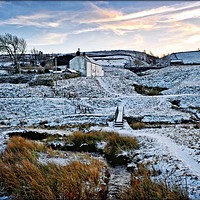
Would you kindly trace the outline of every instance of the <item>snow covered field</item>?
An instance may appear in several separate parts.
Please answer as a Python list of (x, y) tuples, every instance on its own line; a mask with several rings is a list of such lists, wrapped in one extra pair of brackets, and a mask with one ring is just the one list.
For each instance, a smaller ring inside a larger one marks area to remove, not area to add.
[[(200, 199), (200, 124), (200, 84), (200, 66), (172, 66), (161, 69), (146, 71), (143, 76), (139, 76), (125, 69), (113, 68), (109, 67), (105, 68), (105, 77), (88, 78), (82, 77), (65, 80), (59, 80), (56, 86), (51, 87), (45, 86), (35, 86), (31, 87), (27, 84), (0, 84), (0, 127), (0, 148), (4, 147), (5, 131), (12, 129), (33, 128), (45, 124), (49, 128), (69, 124), (93, 123), (99, 125), (103, 125), (105, 130), (114, 130), (120, 133), (137, 137), (141, 146), (137, 153), (137, 157), (134, 158), (133, 162), (153, 162), (154, 166), (162, 172), (161, 177), (166, 178), (179, 184), (187, 185), (190, 197), (193, 199)], [(146, 128), (139, 130), (132, 130), (126, 123), (123, 129), (113, 127), (113, 122), (107, 122), (113, 120), (114, 114), (117, 106), (124, 106), (125, 116), (130, 118), (141, 119), (141, 122), (147, 122), (160, 124), (160, 128)], [(159, 87), (166, 88), (160, 95), (152, 96), (147, 96), (139, 94), (135, 91), (134, 84), (143, 85), (151, 87)]]

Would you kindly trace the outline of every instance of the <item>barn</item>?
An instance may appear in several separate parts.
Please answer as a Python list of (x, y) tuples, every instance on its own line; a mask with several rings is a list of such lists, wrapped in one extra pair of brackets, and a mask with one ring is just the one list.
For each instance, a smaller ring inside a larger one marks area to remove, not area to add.
[(83, 54), (84, 55), (78, 55), (74, 57), (74, 58), (70, 60), (69, 64), (69, 68), (78, 72), (80, 72), (81, 76), (92, 77), (100, 76), (104, 76), (104, 71), (100, 65), (96, 63), (96, 61)]

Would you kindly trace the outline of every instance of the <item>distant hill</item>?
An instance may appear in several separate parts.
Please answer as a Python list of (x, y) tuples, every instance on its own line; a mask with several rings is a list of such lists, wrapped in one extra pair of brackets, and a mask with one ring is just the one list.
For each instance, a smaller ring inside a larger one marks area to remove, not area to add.
[(173, 65), (179, 64), (188, 65), (196, 65), (200, 64), (200, 51), (188, 51), (184, 52), (178, 52), (170, 54), (160, 59), (159, 62), (162, 65), (166, 65), (164, 66)]
[[(88, 57), (92, 57), (97, 63), (103, 66), (110, 67), (116, 67), (123, 68), (134, 67), (137, 65), (144, 66), (146, 67), (153, 63), (155, 63), (156, 57), (153, 56), (145, 53), (146, 52), (142, 52), (131, 50), (108, 50), (110, 51), (104, 50), (106, 51), (98, 51), (84, 52)], [(61, 56), (64, 57), (69, 58), (69, 56), (75, 56), (75, 53), (70, 53), (72, 54), (68, 54)]]

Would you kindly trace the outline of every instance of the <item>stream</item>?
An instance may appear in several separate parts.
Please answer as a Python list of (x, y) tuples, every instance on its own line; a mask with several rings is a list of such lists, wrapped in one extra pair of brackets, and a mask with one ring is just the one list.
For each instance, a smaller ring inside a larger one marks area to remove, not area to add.
[(107, 199), (110, 200), (115, 200), (119, 199), (119, 194), (122, 190), (124, 188), (128, 186), (129, 186), (130, 178), (131, 177), (130, 172), (128, 172), (126, 167), (124, 166), (117, 166), (113, 168), (110, 168), (110, 179), (108, 185), (108, 192)]

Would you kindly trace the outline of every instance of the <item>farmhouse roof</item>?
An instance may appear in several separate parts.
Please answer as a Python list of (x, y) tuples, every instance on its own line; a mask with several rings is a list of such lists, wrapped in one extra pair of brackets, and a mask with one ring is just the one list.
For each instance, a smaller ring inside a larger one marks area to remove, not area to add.
[(88, 62), (95, 64), (100, 66), (94, 59), (90, 58), (87, 56), (81, 56), (82, 58)]

